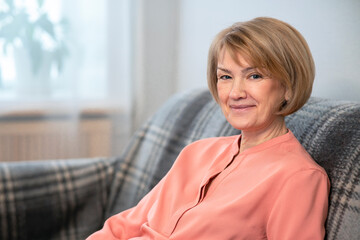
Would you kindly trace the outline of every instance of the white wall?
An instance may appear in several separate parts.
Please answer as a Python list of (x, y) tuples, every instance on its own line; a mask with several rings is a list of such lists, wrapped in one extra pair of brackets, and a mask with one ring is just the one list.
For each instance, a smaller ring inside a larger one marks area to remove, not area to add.
[(317, 71), (313, 92), (313, 96), (336, 99), (360, 101), (360, 0), (301, 0), (296, 1), (276, 0), (132, 0), (122, 0), (130, 3), (131, 17), (131, 77), (127, 80), (131, 81), (132, 93), (133, 128), (135, 129), (150, 116), (174, 93), (196, 88), (207, 88), (206, 77), (206, 69), (208, 49), (213, 38), (222, 29), (229, 26), (238, 21), (245, 21), (260, 16), (266, 16), (278, 18), (289, 23), (299, 30), (308, 41), (316, 63)]
[(150, 116), (172, 95), (176, 92), (177, 54), (177, 42), (179, 19), (178, 20), (179, 9), (178, 0), (127, 0), (131, 10), (131, 20), (132, 25), (131, 48), (132, 55), (131, 64), (131, 76), (127, 81), (131, 81), (132, 93), (132, 116), (133, 120), (132, 125), (132, 129), (136, 129)]
[(309, 45), (314, 57), (317, 71), (313, 92), (313, 96), (323, 97), (335, 99), (352, 100), (360, 101), (360, 0), (346, 0), (342, 1), (334, 0), (308, 0), (296, 1), (274, 0), (181, 0), (180, 2), (177, 67), (177, 91), (183, 91), (190, 88), (201, 87), (206, 87), (206, 68), (208, 48), (214, 36), (222, 29), (237, 21), (246, 21), (258, 16), (266, 16), (278, 18), (291, 24), (303, 34)]

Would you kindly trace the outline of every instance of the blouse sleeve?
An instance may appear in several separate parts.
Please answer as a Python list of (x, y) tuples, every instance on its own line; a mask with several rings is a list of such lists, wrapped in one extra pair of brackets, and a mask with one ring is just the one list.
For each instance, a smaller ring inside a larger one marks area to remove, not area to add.
[(325, 231), (325, 221), (327, 216), (328, 204), (328, 197), (330, 185), (327, 175), (323, 172), (317, 169), (311, 169), (298, 172), (288, 179), (282, 188), (279, 195), (276, 200), (269, 217), (267, 228), (268, 239), (274, 239), (278, 240), (287, 239), (311, 239), (315, 240), (320, 239), (324, 239)]
[(107, 239), (111, 240), (122, 239), (127, 239), (137, 237), (142, 234), (142, 229), (148, 222), (148, 216), (151, 212), (152, 207), (160, 205), (160, 199), (162, 199), (165, 192), (169, 193), (174, 183), (179, 184), (179, 180), (188, 177), (184, 174), (187, 172), (191, 173), (193, 171), (182, 171), (183, 168), (189, 169), (189, 158), (185, 157), (180, 157), (188, 152), (189, 146), (183, 149), (169, 171), (161, 181), (134, 207), (132, 208), (117, 214), (107, 219), (102, 229), (94, 233), (87, 238), (87, 240), (100, 240)]
[(158, 195), (161, 190), (164, 180), (163, 178), (138, 204), (134, 207), (122, 212), (115, 215), (107, 219), (102, 229), (94, 233), (87, 238), (87, 240), (104, 240), (102, 239), (113, 240), (128, 239), (139, 235), (142, 225), (147, 222), (147, 214), (152, 206)]

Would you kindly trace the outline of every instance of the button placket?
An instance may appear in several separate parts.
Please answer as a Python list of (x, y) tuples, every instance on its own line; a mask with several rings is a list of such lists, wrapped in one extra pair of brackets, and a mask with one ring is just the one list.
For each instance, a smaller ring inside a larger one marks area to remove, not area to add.
[[(206, 187), (213, 181), (226, 169), (231, 165), (238, 154), (238, 151), (237, 153), (232, 155), (231, 160), (227, 162), (226, 163), (225, 167), (223, 167), (212, 173), (206, 175), (203, 180), (199, 190), (197, 201), (193, 204), (184, 208), (183, 209), (181, 214), (177, 214), (180, 212), (178, 210), (176, 215), (178, 215), (177, 220), (173, 219), (170, 224), (169, 229), (172, 229), (169, 235), (173, 234), (179, 222), (183, 216), (185, 214), (192, 209), (196, 207), (203, 202), (204, 199), (207, 194), (205, 191), (206, 191)], [(172, 224), (173, 226), (170, 225)]]

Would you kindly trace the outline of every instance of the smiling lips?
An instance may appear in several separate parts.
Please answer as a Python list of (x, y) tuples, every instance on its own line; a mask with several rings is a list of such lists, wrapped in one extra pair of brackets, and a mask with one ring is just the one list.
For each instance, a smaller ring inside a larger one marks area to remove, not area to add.
[(244, 111), (252, 108), (256, 106), (252, 104), (230, 104), (229, 106), (232, 110), (239, 111)]

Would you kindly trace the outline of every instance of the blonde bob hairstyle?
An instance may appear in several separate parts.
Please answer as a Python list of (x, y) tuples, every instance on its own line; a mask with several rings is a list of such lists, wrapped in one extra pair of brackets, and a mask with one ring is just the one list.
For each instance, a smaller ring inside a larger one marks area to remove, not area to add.
[(217, 70), (219, 58), (223, 51), (227, 51), (237, 63), (237, 53), (245, 58), (247, 62), (261, 71), (261, 69), (273, 78), (279, 80), (286, 89), (288, 93), (280, 107), (278, 114), (285, 116), (297, 111), (306, 103), (310, 96), (315, 75), (315, 65), (309, 48), (307, 43), (303, 37), (295, 28), (284, 22), (273, 18), (265, 17), (260, 17), (249, 21), (236, 23), (217, 34), (210, 47), (208, 56), (207, 77), (209, 89), (216, 101), (219, 102), (217, 88)]

